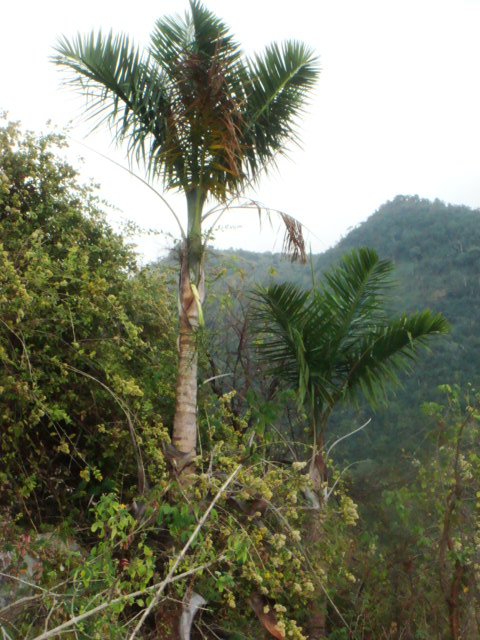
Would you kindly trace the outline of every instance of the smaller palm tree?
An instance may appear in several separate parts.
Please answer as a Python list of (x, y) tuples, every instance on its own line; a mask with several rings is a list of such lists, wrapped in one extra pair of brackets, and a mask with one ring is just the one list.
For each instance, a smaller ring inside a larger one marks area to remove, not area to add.
[(311, 419), (313, 435), (313, 452), (310, 472), (317, 491), (325, 478), (326, 473), (323, 449), (326, 426), (333, 409), (338, 403), (348, 399), (355, 401), (361, 396), (374, 406), (384, 399), (388, 385), (398, 383), (398, 372), (407, 369), (418, 353), (419, 347), (425, 345), (432, 335), (446, 333), (450, 327), (444, 317), (429, 310), (391, 318), (385, 305), (385, 295), (391, 282), (392, 262), (380, 260), (374, 249), (362, 248), (345, 255), (339, 264), (324, 275), (323, 284), (306, 291), (291, 283), (274, 284), (256, 291), (256, 325), (260, 334), (260, 354), (269, 364), (271, 373), (275, 374), (290, 388), (297, 392), (299, 404), (305, 407)]

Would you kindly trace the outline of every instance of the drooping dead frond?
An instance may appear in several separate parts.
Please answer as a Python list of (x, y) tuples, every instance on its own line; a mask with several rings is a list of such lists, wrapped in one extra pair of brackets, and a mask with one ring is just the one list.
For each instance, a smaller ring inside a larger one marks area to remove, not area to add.
[[(201, 162), (202, 174), (202, 181), (207, 180), (212, 191), (222, 201), (226, 195), (225, 190), (231, 187), (230, 183), (242, 182), (244, 175), (242, 166), (244, 159), (243, 145), (240, 138), (243, 121), (239, 99), (240, 87), (232, 87), (233, 70), (221, 59), (218, 42), (214, 54), (209, 60), (196, 52), (185, 52), (177, 66), (176, 93), (172, 115), (177, 119), (175, 123), (181, 132), (181, 138), (193, 139), (196, 145), (204, 151), (195, 161)], [(224, 176), (221, 180), (212, 178), (219, 172)], [(192, 180), (197, 179), (192, 168)], [(236, 74), (241, 76), (241, 70), (239, 66)]]
[(282, 255), (294, 262), (299, 259), (303, 265), (306, 263), (307, 258), (303, 233), (303, 227), (299, 220), (287, 214), (280, 212), (280, 215), (285, 226), (285, 232), (282, 249)]
[(260, 226), (262, 221), (262, 216), (265, 214), (272, 227), (272, 213), (281, 217), (285, 230), (282, 246), (282, 257), (294, 262), (300, 259), (301, 263), (305, 264), (307, 260), (307, 255), (305, 247), (305, 241), (303, 233), (304, 228), (302, 224), (299, 220), (280, 210), (268, 208), (259, 202), (254, 200), (250, 200), (240, 206), (243, 208), (252, 208), (257, 209)]

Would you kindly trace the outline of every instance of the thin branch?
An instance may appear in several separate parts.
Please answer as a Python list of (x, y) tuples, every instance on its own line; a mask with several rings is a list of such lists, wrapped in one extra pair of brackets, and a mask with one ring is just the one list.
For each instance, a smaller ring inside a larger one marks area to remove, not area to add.
[(294, 461), (298, 461), (298, 456), (297, 456), (295, 451), (286, 437), (282, 434), (280, 430), (272, 424), (270, 428), (272, 428), (277, 434), (291, 453), (294, 459)]
[(348, 438), (368, 426), (371, 421), (370, 417), (365, 423), (358, 428), (353, 431), (346, 434), (339, 438), (330, 446), (325, 455), (326, 458), (328, 459), (330, 453), (333, 448), (339, 443), (345, 439)]
[(66, 363), (65, 366), (72, 371), (89, 379), (97, 383), (110, 394), (122, 409), (126, 417), (138, 468), (138, 486), (139, 494), (143, 496), (147, 487), (147, 483), (143, 461), (135, 429), (128, 408), (125, 404), (109, 387), (96, 377)]
[(177, 557), (165, 579), (159, 586), (157, 592), (140, 619), (128, 640), (134, 640), (135, 637), (153, 608), (158, 602), (167, 584), (172, 581), (172, 577), (178, 566), (203, 526), (213, 508), (230, 483), (241, 469), (242, 465), (239, 465), (226, 480), (213, 499), (187, 542)]
[(186, 242), (186, 235), (179, 218), (172, 207), (168, 202), (165, 197), (160, 194), (148, 181), (142, 178), (128, 168), (104, 154), (67, 134), (65, 135), (74, 142), (84, 147), (90, 151), (102, 157), (128, 173), (150, 189), (151, 191), (161, 199), (163, 203), (169, 210), (175, 219), (177, 223), (183, 242)]
[[(72, 618), (51, 630), (33, 638), (33, 640), (46, 640), (54, 636), (80, 622), (116, 604), (130, 599), (139, 597), (150, 591), (154, 590), (165, 583), (166, 579), (161, 582), (141, 590), (120, 596), (112, 600), (103, 603), (92, 609)], [(184, 579), (189, 576), (204, 570), (219, 561), (223, 559), (222, 555), (221, 557), (212, 562), (196, 567), (175, 576), (170, 576), (168, 583), (175, 582)]]
[(4, 617), (4, 616), (9, 610), (17, 608), (21, 608), (26, 604), (44, 597), (43, 594), (35, 594), (37, 595), (27, 596), (23, 597), (3, 607), (0, 611), (0, 618)]
[(328, 487), (329, 486), (325, 487), (325, 491), (324, 496), (325, 502), (329, 502), (328, 501), (340, 480), (346, 471), (356, 464), (359, 464), (363, 462), (365, 462), (369, 459), (364, 459), (366, 460), (359, 460), (354, 462), (350, 464), (342, 470), (329, 492)]
[(215, 380), (225, 377), (233, 375), (233, 373), (229, 372), (231, 373), (218, 374), (220, 375), (213, 376), (207, 379), (202, 382), (202, 385), (204, 385)]
[[(30, 582), (26, 580), (10, 574), (6, 573), (0, 571), (0, 577), (1, 577), (18, 582), (24, 585), (38, 590), (44, 593), (49, 596), (54, 597), (60, 597), (61, 594), (56, 593), (42, 587), (34, 583)], [(7, 607), (1, 609), (0, 613), (2, 613), (12, 605), (8, 605)], [(56, 587), (66, 584), (66, 582), (62, 582)]]

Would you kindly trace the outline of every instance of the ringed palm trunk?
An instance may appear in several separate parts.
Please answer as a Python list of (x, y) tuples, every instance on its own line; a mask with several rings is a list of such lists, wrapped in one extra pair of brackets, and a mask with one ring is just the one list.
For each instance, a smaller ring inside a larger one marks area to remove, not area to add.
[(197, 338), (197, 332), (200, 322), (200, 311), (198, 302), (192, 288), (192, 284), (196, 286), (199, 300), (201, 305), (204, 297), (204, 279), (201, 228), (201, 216), (205, 198), (204, 194), (196, 187), (187, 193), (188, 221), (188, 231), (186, 243), (182, 250), (179, 289), (179, 330), (178, 353), (178, 368), (176, 384), (176, 400), (174, 422), (172, 438), (174, 444), (180, 452), (195, 454), (197, 434), (197, 367), (198, 361)]

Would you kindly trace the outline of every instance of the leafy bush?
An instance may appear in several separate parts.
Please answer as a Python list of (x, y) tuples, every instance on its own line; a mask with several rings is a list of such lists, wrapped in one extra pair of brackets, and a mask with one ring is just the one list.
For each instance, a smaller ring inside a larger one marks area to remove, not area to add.
[[(0, 129), (0, 418), (2, 434), (0, 452), (2, 460), (0, 500), (4, 504), (16, 505), (15, 511), (36, 523), (72, 520), (94, 494), (114, 490), (131, 494), (137, 473), (132, 431), (150, 453), (165, 437), (164, 419), (172, 413), (173, 396), (171, 381), (175, 366), (174, 330), (171, 319), (172, 299), (168, 292), (166, 276), (138, 271), (133, 250), (108, 226), (91, 187), (78, 185), (76, 171), (54, 154), (66, 141), (56, 133), (38, 137), (28, 133), (22, 136), (17, 125), (9, 124)], [(151, 456), (151, 473), (162, 467), (162, 455)]]

